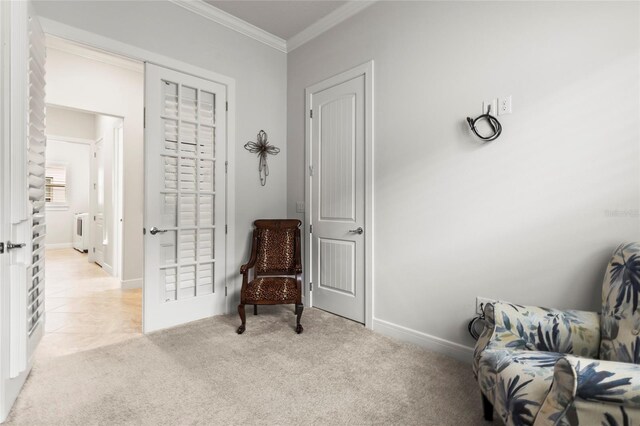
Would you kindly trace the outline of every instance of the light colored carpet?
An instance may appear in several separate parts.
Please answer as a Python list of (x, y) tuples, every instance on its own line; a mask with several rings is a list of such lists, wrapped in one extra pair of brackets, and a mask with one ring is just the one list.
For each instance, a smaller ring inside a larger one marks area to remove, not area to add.
[(243, 336), (236, 335), (237, 316), (216, 317), (106, 347), (37, 362), (8, 420), (11, 425), (111, 425), (260, 424), (264, 425), (313, 424), (483, 425), (480, 396), (469, 365), (441, 355), (370, 332), (360, 325), (316, 309), (305, 309), (303, 316), (304, 334), (294, 334), (295, 317), (290, 307), (262, 307), (257, 317), (247, 308), (247, 330)]

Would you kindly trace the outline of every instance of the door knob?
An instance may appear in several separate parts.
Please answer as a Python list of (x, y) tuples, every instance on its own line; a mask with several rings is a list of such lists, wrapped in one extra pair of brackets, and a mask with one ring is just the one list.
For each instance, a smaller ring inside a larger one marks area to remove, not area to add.
[(24, 243), (12, 243), (9, 241), (8, 241), (6, 246), (7, 250), (10, 250), (25, 247), (26, 244)]
[(152, 227), (149, 232), (153, 235), (156, 235), (158, 233), (164, 233), (168, 231), (165, 229), (159, 229), (156, 227)]
[(364, 231), (362, 227), (358, 227), (357, 229), (349, 230), (350, 233), (354, 233), (359, 235), (363, 234)]

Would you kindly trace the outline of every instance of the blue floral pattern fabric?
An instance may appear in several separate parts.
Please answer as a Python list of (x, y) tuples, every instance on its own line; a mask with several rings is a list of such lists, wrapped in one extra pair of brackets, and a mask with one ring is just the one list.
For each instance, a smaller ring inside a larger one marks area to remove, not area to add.
[(520, 425), (531, 425), (539, 409), (551, 386), (554, 365), (563, 354), (557, 353), (523, 350), (515, 350), (491, 349), (484, 352), (479, 364), (479, 368), (482, 373), (479, 377), (480, 385), (484, 394), (488, 396), (493, 403), (497, 414), (505, 424)]
[(474, 371), (483, 393), (494, 406), (497, 414), (506, 425), (531, 425), (552, 384), (554, 366), (564, 353), (575, 353), (591, 356), (597, 355), (600, 342), (599, 317), (596, 313), (577, 311), (564, 311), (535, 307), (529, 307), (501, 302), (488, 305), (485, 309), (485, 317), (487, 324), (476, 346), (474, 360)]
[(640, 364), (640, 313), (638, 309), (640, 293), (640, 244), (636, 243), (621, 244), (615, 251), (606, 271), (603, 286), (602, 296), (603, 300), (602, 313), (602, 334), (600, 352), (600, 359)]
[(636, 425), (640, 424), (640, 365), (610, 361), (591, 360), (567, 355), (558, 361), (555, 367), (552, 387), (543, 404), (535, 421), (535, 425), (600, 425), (609, 426)]
[(602, 315), (590, 312), (558, 310), (523, 306), (500, 302), (488, 306), (485, 312), (487, 326), (476, 344), (473, 367), (482, 392), (493, 405), (500, 419), (507, 425), (536, 425), (573, 426), (578, 425), (623, 426), (640, 425), (640, 364), (640, 336), (640, 243), (621, 244), (615, 251), (605, 273), (602, 291)]

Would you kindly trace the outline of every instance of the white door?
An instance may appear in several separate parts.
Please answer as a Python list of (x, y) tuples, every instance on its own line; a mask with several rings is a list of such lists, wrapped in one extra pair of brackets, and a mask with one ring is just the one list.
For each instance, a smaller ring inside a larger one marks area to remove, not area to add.
[(123, 133), (123, 124), (121, 119), (114, 129), (114, 142), (112, 184), (112, 196), (111, 205), (113, 237), (112, 240), (114, 245), (113, 250), (113, 276), (122, 279), (122, 238), (123, 206), (122, 201), (123, 187), (122, 176), (123, 164), (122, 159), (124, 134)]
[(311, 241), (313, 306), (359, 322), (365, 323), (365, 238), (367, 231), (365, 224), (365, 75), (360, 75), (311, 94), (311, 165), (312, 169), (311, 188), (311, 214), (312, 234)]
[(1, 250), (0, 321), (3, 325), (0, 334), (1, 361), (0, 366), (0, 421), (5, 419), (31, 368), (34, 352), (44, 332), (44, 295), (45, 193), (45, 136), (44, 71), (45, 55), (44, 36), (30, 2), (0, 2), (0, 29), (2, 41), (2, 145), (2, 207), (0, 240), (4, 245)]
[(102, 138), (95, 141), (93, 159), (94, 164), (93, 168), (94, 174), (93, 181), (94, 199), (96, 200), (95, 209), (93, 217), (93, 227), (91, 235), (93, 240), (93, 261), (102, 267), (104, 263), (105, 235), (105, 174), (104, 147), (103, 139)]
[(226, 87), (217, 83), (150, 64), (145, 65), (145, 259), (143, 327), (148, 332), (219, 314), (226, 313), (225, 247), (226, 179), (225, 173), (226, 143)]

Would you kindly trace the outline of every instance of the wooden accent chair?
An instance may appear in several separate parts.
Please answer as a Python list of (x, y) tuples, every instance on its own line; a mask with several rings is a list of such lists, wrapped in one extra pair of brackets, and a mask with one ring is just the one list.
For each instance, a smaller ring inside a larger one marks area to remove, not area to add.
[[(254, 224), (255, 228), (253, 232), (251, 255), (249, 262), (241, 266), (240, 272), (243, 276), (241, 292), (241, 299), (238, 310), (242, 323), (237, 330), (237, 334), (242, 334), (246, 328), (245, 304), (254, 304), (254, 315), (257, 315), (257, 305), (295, 304), (296, 326), (295, 330), (299, 335), (303, 330), (300, 321), (303, 310), (301, 299), (302, 295), (300, 240), (300, 230), (301, 222), (297, 220), (256, 220)], [(254, 268), (253, 279), (249, 281), (249, 272)]]

